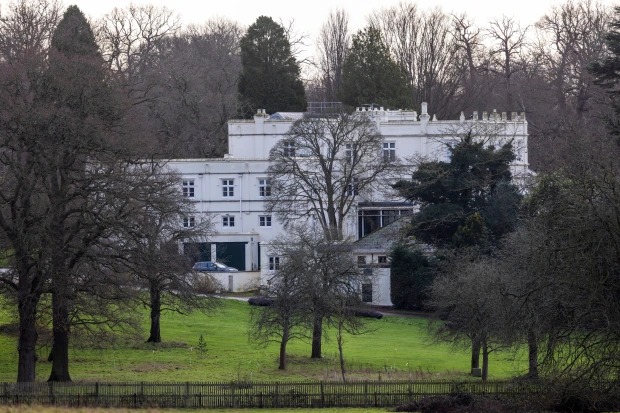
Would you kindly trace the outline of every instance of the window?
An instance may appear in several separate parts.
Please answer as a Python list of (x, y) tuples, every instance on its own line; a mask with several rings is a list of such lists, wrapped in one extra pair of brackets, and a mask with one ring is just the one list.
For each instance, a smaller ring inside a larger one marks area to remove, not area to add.
[(361, 256), (357, 256), (357, 264), (360, 265), (365, 265), (366, 263), (366, 256), (364, 255), (359, 255)]
[(280, 266), (280, 257), (278, 256), (270, 256), (269, 259), (269, 270), (279, 270)]
[(357, 180), (358, 179), (354, 178), (352, 183), (347, 185), (347, 195), (349, 196), (353, 196), (358, 195), (358, 185)]
[(230, 215), (226, 215), (222, 216), (222, 226), (225, 227), (234, 227), (235, 225), (235, 217)]
[(270, 215), (267, 215), (263, 216), (259, 216), (259, 226), (262, 227), (271, 227), (272, 225), (272, 218)]
[(183, 227), (186, 228), (191, 228), (195, 227), (195, 218), (194, 216), (190, 216), (188, 217), (184, 217), (183, 220)]
[(369, 303), (373, 301), (372, 292), (372, 283), (366, 283), (362, 284), (362, 302), (367, 303)]
[(357, 152), (357, 144), (353, 143), (347, 143), (349, 144), (345, 144), (345, 159), (347, 163), (352, 164), (356, 162), (357, 160), (358, 153)]
[(295, 146), (294, 141), (283, 141), (283, 156), (288, 157), (295, 157), (296, 155), (295, 150)]
[(233, 197), (234, 195), (234, 179), (223, 179), (222, 182), (222, 195), (225, 197)]
[(384, 160), (387, 161), (395, 161), (396, 159), (396, 153), (395, 142), (384, 142), (383, 145), (383, 152)]
[(387, 256), (378, 256), (378, 263), (381, 264), (386, 264), (388, 263), (387, 258)]
[(262, 178), (264, 179), (259, 179), (259, 196), (263, 197), (267, 197), (271, 196), (271, 187), (270, 180), (266, 178)]
[(186, 197), (193, 198), (195, 195), (195, 191), (194, 180), (183, 180), (182, 183), (182, 193), (184, 197)]

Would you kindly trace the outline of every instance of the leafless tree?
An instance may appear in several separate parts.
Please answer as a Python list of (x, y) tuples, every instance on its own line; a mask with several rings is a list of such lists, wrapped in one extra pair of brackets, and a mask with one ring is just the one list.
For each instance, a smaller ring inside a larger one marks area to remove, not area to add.
[(3, 275), (3, 283), (14, 296), (18, 311), (19, 324), (17, 381), (35, 381), (37, 332), (36, 325), (38, 308), (41, 296), (45, 292), (48, 275), (40, 263), (44, 258), (42, 249), (46, 241), (40, 236), (46, 212), (41, 203), (43, 198), (40, 192), (41, 177), (35, 169), (35, 158), (32, 150), (37, 147), (38, 127), (37, 118), (43, 115), (43, 108), (28, 97), (35, 95), (35, 88), (45, 67), (47, 52), (53, 29), (59, 20), (60, 10), (57, 4), (44, 1), (33, 3), (24, 1), (11, 5), (8, 13), (0, 18), (0, 41), (2, 45), (0, 52), (0, 98), (3, 103), (0, 113), (0, 165), (2, 169), (2, 177), (0, 181), (0, 225), (4, 247), (13, 252), (14, 272)]
[(337, 96), (340, 89), (342, 74), (342, 69), (348, 48), (350, 44), (350, 35), (348, 25), (349, 18), (347, 12), (340, 9), (331, 11), (326, 22), (321, 27), (317, 41), (317, 60), (316, 64), (319, 74), (319, 82), (324, 93), (323, 100), (333, 102), (338, 100)]
[(272, 192), (267, 202), (267, 209), (275, 213), (285, 223), (292, 223), (299, 218), (315, 218), (323, 230), (326, 238), (330, 240), (342, 240), (344, 235), (345, 218), (357, 200), (371, 193), (378, 184), (379, 178), (386, 175), (396, 163), (396, 159), (382, 152), (382, 138), (373, 121), (367, 114), (361, 113), (348, 114), (343, 112), (335, 116), (315, 117), (308, 117), (295, 122), (291, 127), (285, 138), (277, 143), (271, 151), (270, 157), (273, 164), (267, 169), (272, 185)]
[(417, 107), (423, 102), (428, 102), (438, 117), (445, 118), (456, 115), (462, 110), (462, 106), (458, 100), (462, 79), (466, 72), (465, 59), (461, 59), (461, 50), (457, 47), (452, 30), (451, 17), (438, 9), (427, 12), (420, 12), (415, 4), (402, 2), (393, 7), (376, 13), (370, 18), (371, 24), (380, 29), (395, 59), (406, 71), (410, 85), (413, 106)]
[(277, 254), (277, 260), (273, 264), (273, 275), (267, 280), (268, 284), (263, 286), (264, 292), (274, 301), (267, 307), (252, 310), (249, 332), (250, 340), (263, 344), (273, 341), (279, 342), (279, 369), (285, 370), (287, 363), (286, 349), (290, 340), (307, 338), (308, 324), (307, 315), (309, 308), (309, 304), (305, 297), (306, 292), (304, 290), (307, 285), (305, 278), (309, 276), (309, 261), (312, 251), (302, 246), (296, 236), (276, 239), (271, 253)]
[[(268, 293), (274, 297), (277, 303), (282, 297), (289, 301), (291, 296), (282, 296), (281, 288), (288, 288), (298, 302), (294, 303), (283, 303), (287, 312), (298, 311), (295, 316), (296, 324), (300, 329), (298, 334), (312, 337), (312, 358), (320, 358), (324, 321), (336, 327), (342, 373), (345, 378), (343, 347), (343, 332), (360, 333), (362, 324), (354, 317), (354, 308), (360, 301), (360, 291), (363, 275), (353, 260), (350, 243), (327, 239), (321, 227), (296, 225), (290, 229), (288, 236), (280, 237), (271, 244), (269, 254), (278, 258), (280, 267), (274, 272), (267, 288)], [(284, 326), (281, 321), (279, 327)]]
[(8, 13), (0, 14), (0, 61), (8, 63), (18, 63), (27, 56), (43, 59), (46, 57), (42, 53), (48, 46), (54, 29), (60, 18), (60, 5), (57, 1), (47, 0), (39, 0), (33, 1), (22, 0), (9, 4)]
[(504, 16), (500, 19), (495, 19), (490, 22), (490, 26), (487, 30), (487, 35), (491, 42), (491, 46), (489, 51), (491, 60), (489, 69), (501, 77), (504, 88), (504, 92), (505, 100), (504, 104), (506, 108), (514, 108), (517, 103), (522, 109), (522, 102), (515, 102), (514, 89), (514, 79), (516, 74), (524, 70), (526, 66), (527, 52), (527, 33), (528, 27), (522, 28), (514, 18)]
[(447, 273), (437, 276), (431, 285), (429, 304), (438, 319), (433, 325), (435, 334), (440, 340), (450, 342), (456, 345), (472, 345), (472, 368), (477, 368), (478, 352), (482, 349), (482, 380), (488, 380), (489, 354), (496, 349), (504, 345), (503, 339), (500, 333), (501, 322), (504, 318), (503, 312), (506, 311), (508, 299), (501, 294), (504, 280), (497, 274), (493, 260), (489, 258), (475, 259), (465, 254), (453, 259), (452, 267)]
[(227, 121), (238, 113), (238, 102), (237, 85), (241, 70), (239, 43), (242, 33), (240, 27), (235, 23), (222, 20), (212, 20), (199, 27), (194, 26), (176, 36), (167, 38), (159, 43), (160, 55), (155, 59), (153, 79), (156, 83), (152, 90), (153, 101), (149, 104), (148, 117), (155, 125), (161, 155), (169, 157), (210, 157), (224, 155), (226, 148)]
[(569, 1), (559, 6), (553, 7), (549, 13), (542, 17), (536, 25), (537, 33), (537, 40), (534, 52), (537, 60), (542, 67), (553, 94), (558, 110), (563, 114), (572, 113), (580, 117), (591, 108), (594, 91), (593, 77), (588, 69), (592, 62), (601, 59), (605, 53), (605, 36), (610, 18), (610, 10), (598, 3), (588, 0), (583, 2), (577, 2)]
[[(138, 91), (139, 88), (136, 83), (156, 57), (161, 40), (177, 34), (180, 28), (179, 23), (173, 12), (165, 7), (161, 8), (151, 5), (132, 5), (123, 9), (115, 8), (98, 22), (96, 32), (102, 55), (109, 68), (115, 72), (122, 75), (130, 85), (134, 85)], [(142, 93), (147, 92), (143, 88)]]

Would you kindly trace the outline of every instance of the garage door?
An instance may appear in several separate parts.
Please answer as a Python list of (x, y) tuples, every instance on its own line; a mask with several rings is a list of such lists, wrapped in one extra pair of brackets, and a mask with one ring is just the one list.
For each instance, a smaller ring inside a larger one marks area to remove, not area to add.
[[(236, 268), (241, 271), (246, 271), (245, 262), (245, 252), (247, 242), (223, 242), (221, 243), (215, 243), (217, 251), (217, 261), (221, 262), (229, 266)], [(184, 253), (192, 258), (194, 262), (201, 261), (212, 261), (211, 256), (211, 247), (212, 243), (184, 243)]]

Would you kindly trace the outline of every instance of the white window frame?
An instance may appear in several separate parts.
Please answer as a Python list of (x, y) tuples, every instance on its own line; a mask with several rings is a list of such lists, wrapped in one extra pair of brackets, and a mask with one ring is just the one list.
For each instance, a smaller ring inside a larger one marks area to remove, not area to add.
[(396, 159), (396, 142), (392, 141), (387, 141), (383, 142), (383, 156), (385, 161), (395, 161)]
[(272, 216), (270, 215), (260, 215), (259, 218), (259, 226), (262, 227), (271, 227), (272, 225)]
[(195, 226), (195, 217), (193, 216), (185, 216), (187, 217), (183, 217), (183, 228), (194, 228)]
[(183, 179), (182, 182), (182, 191), (183, 197), (192, 198), (196, 197), (195, 196), (195, 183), (194, 179)]
[(268, 263), (270, 272), (271, 271), (275, 271), (279, 270), (281, 260), (279, 256), (270, 256), (268, 258), (269, 262)]
[(226, 198), (234, 197), (234, 191), (235, 193), (234, 186), (234, 178), (226, 178), (221, 180), (222, 186), (222, 196)]
[(358, 154), (357, 147), (357, 143), (346, 143), (345, 146), (345, 159), (347, 163), (352, 164), (356, 162), (357, 160)]
[(288, 157), (295, 157), (296, 153), (295, 142), (291, 140), (284, 140), (282, 143), (282, 148), (283, 156)]
[(359, 193), (358, 181), (357, 178), (353, 178), (353, 182), (347, 185), (347, 195), (350, 196), (357, 196)]
[(223, 215), (222, 218), (222, 227), (229, 228), (231, 228), (235, 226), (235, 216), (233, 215)]
[(271, 196), (271, 183), (269, 178), (260, 178), (258, 179), (259, 183), (259, 196), (262, 197), (266, 197)]

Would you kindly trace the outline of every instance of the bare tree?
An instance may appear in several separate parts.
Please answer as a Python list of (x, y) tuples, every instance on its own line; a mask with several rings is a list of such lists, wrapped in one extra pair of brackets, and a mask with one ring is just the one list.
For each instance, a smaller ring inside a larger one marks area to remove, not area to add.
[(212, 20), (199, 27), (194, 26), (176, 36), (167, 38), (159, 43), (160, 54), (154, 60), (152, 78), (155, 83), (151, 93), (154, 98), (148, 109), (148, 117), (155, 125), (161, 155), (169, 157), (210, 157), (224, 155), (226, 148), (227, 121), (238, 113), (238, 99), (237, 86), (241, 70), (239, 43), (242, 33), (240, 27), (235, 23), (222, 20)]
[(203, 239), (210, 233), (211, 222), (203, 216), (196, 216), (193, 203), (180, 195), (180, 178), (176, 175), (165, 173), (165, 165), (154, 163), (136, 166), (133, 173), (152, 176), (151, 180), (143, 186), (149, 191), (137, 190), (133, 197), (136, 205), (132, 219), (135, 224), (118, 234), (118, 242), (122, 244), (124, 253), (119, 258), (118, 271), (126, 273), (149, 293), (145, 299), (140, 293), (136, 297), (150, 312), (150, 331), (147, 342), (160, 343), (161, 339), (160, 319), (163, 312), (189, 313), (195, 310), (208, 311), (217, 307), (217, 303), (214, 299), (198, 295), (196, 290), (206, 275), (192, 272), (190, 258), (179, 254), (179, 244), (199, 237)]
[[(112, 12), (102, 18), (97, 25), (96, 32), (102, 55), (109, 68), (124, 77), (128, 84), (140, 89), (136, 83), (149, 65), (157, 55), (160, 42), (167, 37), (176, 35), (180, 27), (179, 23), (173, 12), (165, 7), (161, 8), (151, 5), (132, 5), (124, 9), (114, 8)], [(140, 92), (145, 93), (145, 88)]]
[(591, 108), (595, 87), (593, 81), (593, 76), (588, 69), (592, 62), (601, 59), (605, 53), (605, 36), (610, 18), (610, 11), (601, 4), (588, 0), (583, 2), (577, 2), (569, 1), (559, 6), (553, 7), (549, 13), (542, 17), (536, 25), (538, 39), (535, 48), (536, 59), (542, 67), (553, 94), (555, 102), (560, 112), (564, 114), (569, 110), (580, 117)]
[[(290, 301), (291, 297), (278, 289), (285, 288), (290, 289), (289, 294), (295, 293), (296, 303), (279, 303), (288, 314), (295, 314), (295, 325), (302, 327), (299, 334), (308, 336), (307, 331), (312, 330), (312, 358), (320, 358), (324, 321), (336, 327), (343, 378), (345, 378), (343, 348), (343, 331), (357, 333), (361, 331), (361, 324), (354, 316), (354, 308), (360, 301), (360, 292), (363, 276), (352, 258), (350, 243), (327, 238), (321, 227), (315, 226), (306, 226), (296, 225), (288, 231), (290, 235), (278, 238), (270, 246), (270, 255), (278, 257), (279, 267), (270, 279), (267, 292), (275, 297), (276, 303), (282, 298)], [(283, 319), (278, 326), (283, 328)]]
[(347, 12), (340, 9), (331, 11), (326, 22), (321, 27), (317, 41), (317, 59), (316, 66), (319, 72), (319, 82), (324, 92), (323, 101), (336, 101), (340, 88), (342, 76), (342, 70), (346, 55), (350, 42), (350, 35), (348, 25), (349, 18)]
[(491, 59), (491, 64), (489, 68), (492, 72), (500, 75), (504, 86), (505, 99), (504, 104), (506, 108), (514, 108), (516, 104), (520, 104), (522, 102), (515, 102), (514, 89), (513, 83), (516, 74), (524, 70), (526, 66), (527, 50), (527, 33), (528, 27), (522, 29), (517, 21), (510, 17), (503, 16), (501, 20), (495, 19), (490, 22), (490, 26), (487, 30), (487, 35), (491, 43), (491, 47), (489, 51)]
[(295, 122), (291, 127), (286, 137), (277, 143), (271, 151), (270, 157), (273, 163), (267, 170), (272, 183), (272, 191), (265, 207), (270, 211), (276, 213), (285, 224), (294, 222), (298, 218), (312, 218), (317, 220), (328, 240), (342, 240), (345, 235), (344, 230), (345, 218), (357, 201), (370, 193), (379, 184), (378, 179), (388, 173), (395, 164), (395, 160), (382, 154), (382, 144), (383, 140), (372, 119), (364, 113), (340, 113), (334, 116), (318, 117), (308, 117)]
[(501, 323), (508, 299), (501, 294), (503, 287), (503, 281), (496, 272), (492, 259), (480, 259), (471, 261), (471, 257), (465, 254), (460, 257), (454, 259), (451, 270), (445, 274), (436, 277), (430, 289), (430, 297), (429, 304), (439, 321), (434, 324), (435, 335), (441, 340), (451, 342), (457, 345), (472, 345), (472, 368), (476, 368), (478, 353), (482, 349), (482, 380), (488, 380), (489, 354), (496, 349), (503, 346), (501, 331)]
[(305, 279), (309, 274), (309, 262), (311, 251), (301, 246), (296, 236), (277, 239), (273, 248), (278, 255), (278, 261), (273, 263), (274, 272), (267, 285), (263, 286), (266, 294), (274, 301), (267, 307), (252, 310), (249, 332), (250, 339), (262, 344), (266, 344), (271, 341), (279, 342), (279, 369), (285, 370), (287, 363), (286, 349), (290, 340), (301, 338), (307, 338), (307, 314), (309, 307), (304, 290), (307, 285)]
[(466, 72), (465, 59), (461, 59), (461, 50), (457, 47), (452, 30), (451, 17), (438, 9), (427, 12), (420, 12), (414, 4), (401, 2), (397, 5), (374, 14), (370, 20), (371, 24), (380, 29), (396, 61), (405, 69), (409, 80), (411, 97), (414, 108), (427, 101), (436, 111), (437, 116), (444, 118), (457, 115), (462, 109), (459, 99), (462, 79)]

